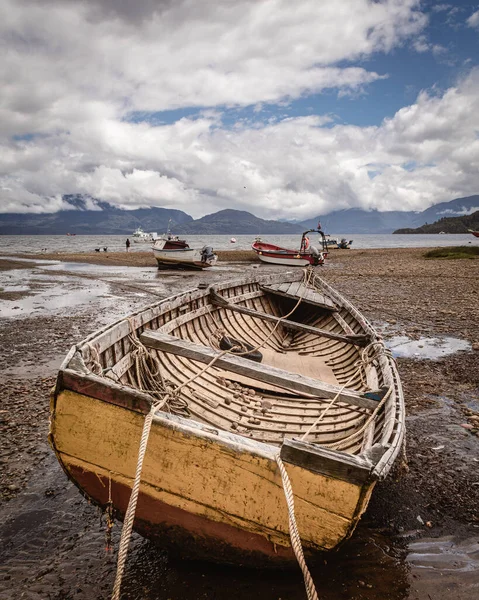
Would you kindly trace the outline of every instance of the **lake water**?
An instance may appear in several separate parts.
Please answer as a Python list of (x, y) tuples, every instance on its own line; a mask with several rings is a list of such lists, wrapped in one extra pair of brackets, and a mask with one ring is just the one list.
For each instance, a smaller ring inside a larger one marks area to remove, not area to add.
[[(4, 255), (20, 253), (63, 252), (90, 252), (98, 248), (107, 247), (109, 251), (124, 251), (127, 235), (77, 235), (73, 236), (61, 235), (10, 236), (6, 235), (0, 235), (0, 254)], [(353, 240), (352, 249), (377, 248), (387, 248), (442, 247), (462, 245), (479, 245), (479, 238), (475, 238), (472, 234), (429, 234), (425, 235), (417, 234), (402, 235), (384, 234), (365, 234), (359, 235), (331, 234), (331, 238), (340, 238), (344, 237), (349, 240)], [(184, 235), (191, 247), (211, 246), (217, 250), (233, 249), (244, 250), (249, 249), (256, 235), (235, 235), (236, 243), (231, 243), (231, 235)], [(301, 235), (291, 235), (263, 235), (262, 239), (277, 245), (294, 248), (299, 246)], [(131, 246), (130, 251), (144, 251), (150, 248), (150, 243), (134, 243), (130, 235)], [(318, 245), (319, 236), (310, 233), (311, 245)]]

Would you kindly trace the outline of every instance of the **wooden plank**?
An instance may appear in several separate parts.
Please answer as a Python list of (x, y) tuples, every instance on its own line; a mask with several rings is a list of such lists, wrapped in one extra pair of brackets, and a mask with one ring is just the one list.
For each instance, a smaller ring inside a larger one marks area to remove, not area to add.
[(56, 396), (63, 389), (74, 391), (84, 395), (142, 414), (147, 414), (150, 410), (152, 403), (154, 399), (146, 393), (123, 385), (93, 374), (84, 375), (68, 369), (60, 370), (59, 377), (61, 384), (56, 392)]
[(280, 353), (267, 348), (262, 348), (261, 351), (263, 355), (263, 364), (284, 370), (290, 371), (304, 376), (316, 379), (335, 385), (339, 385), (332, 369), (321, 357), (310, 355), (300, 355), (295, 352), (290, 352)]
[(304, 289), (304, 284), (300, 283), (298, 287), (298, 292), (292, 294), (289, 290), (294, 288), (291, 287), (287, 291), (283, 291), (282, 286), (269, 285), (260, 285), (261, 289), (269, 293), (298, 300), (301, 296), (303, 302), (332, 311), (336, 311), (337, 308), (333, 302), (322, 294), (308, 288)]
[(370, 462), (359, 457), (342, 453), (313, 445), (299, 440), (285, 439), (281, 447), (280, 456), (284, 461), (292, 463), (308, 470), (358, 485), (362, 485), (371, 479), (371, 474), (372, 466)]
[(285, 319), (272, 315), (230, 303), (220, 296), (211, 289), (210, 294), (212, 302), (227, 309), (267, 321), (276, 322), (281, 320), (281, 324), (287, 329), (295, 330), (313, 334), (327, 338), (345, 342), (345, 343), (354, 344), (360, 346), (365, 346), (369, 341), (369, 336), (360, 334), (358, 335), (344, 335), (335, 333)]
[[(214, 362), (215, 366), (243, 375), (249, 376), (253, 379), (277, 385), (283, 388), (329, 398), (338, 397), (338, 401), (373, 410), (378, 405), (377, 401), (365, 398), (358, 392), (346, 389), (310, 378), (257, 363), (244, 358), (232, 355), (223, 355)], [(148, 330), (141, 334), (140, 339), (145, 346), (191, 359), (203, 363), (209, 363), (220, 354), (211, 348), (191, 343), (191, 342), (160, 333)]]

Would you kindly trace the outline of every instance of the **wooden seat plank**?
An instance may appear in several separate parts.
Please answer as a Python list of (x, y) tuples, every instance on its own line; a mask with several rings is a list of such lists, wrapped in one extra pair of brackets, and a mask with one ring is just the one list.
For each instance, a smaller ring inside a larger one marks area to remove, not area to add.
[(216, 357), (215, 366), (237, 373), (251, 377), (252, 379), (278, 385), (284, 388), (293, 390), (298, 393), (306, 393), (329, 398), (337, 397), (341, 402), (374, 410), (378, 402), (362, 396), (359, 392), (323, 382), (315, 379), (254, 362), (231, 354), (218, 357), (219, 353), (211, 348), (195, 344), (189, 341), (170, 336), (157, 331), (146, 331), (141, 334), (140, 339), (145, 346), (161, 351), (178, 355), (207, 364)]

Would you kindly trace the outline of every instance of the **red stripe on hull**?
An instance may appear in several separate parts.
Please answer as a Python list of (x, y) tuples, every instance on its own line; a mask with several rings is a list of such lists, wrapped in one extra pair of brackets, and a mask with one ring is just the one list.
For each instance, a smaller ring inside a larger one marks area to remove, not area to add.
[[(225, 523), (219, 523), (155, 499), (148, 495), (140, 492), (135, 516), (134, 529), (143, 536), (160, 544), (171, 552), (185, 558), (205, 560), (247, 566), (272, 566), (277, 567), (295, 564), (293, 549), (275, 545), (261, 535), (246, 531)], [(68, 472), (75, 483), (86, 496), (104, 509), (108, 501), (109, 479), (78, 467), (69, 465)], [(126, 511), (131, 491), (129, 487), (112, 480), (111, 485), (111, 498), (117, 512), (116, 516), (122, 519)]]

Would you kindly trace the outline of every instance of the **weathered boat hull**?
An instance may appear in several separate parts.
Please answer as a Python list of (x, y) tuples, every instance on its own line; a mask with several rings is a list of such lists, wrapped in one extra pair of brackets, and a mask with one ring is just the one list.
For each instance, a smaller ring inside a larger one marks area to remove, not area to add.
[(252, 248), (262, 262), (272, 264), (276, 264), (288, 266), (305, 267), (311, 265), (320, 265), (324, 264), (324, 254), (319, 255), (313, 254), (309, 251), (305, 252), (288, 249), (273, 245), (261, 242), (253, 242)]
[[(288, 517), (281, 480), (274, 458), (275, 448), (244, 447), (244, 440), (232, 434), (224, 436), (206, 428), (193, 427), (182, 419), (156, 417), (151, 432), (135, 520), (135, 530), (189, 557), (250, 565), (293, 562), (294, 558), (289, 544)], [(77, 392), (63, 391), (55, 396), (53, 407), (55, 419), (51, 434), (57, 456), (70, 477), (90, 500), (105, 509), (110, 496), (119, 517), (123, 518), (129, 499), (143, 423), (142, 415)], [(288, 470), (296, 496), (296, 515), (306, 549), (319, 551), (331, 549), (351, 534), (364, 509), (374, 481), (366, 481), (360, 484), (318, 474), (290, 465)]]
[[(377, 479), (386, 475), (401, 446), (404, 415), (401, 387), (393, 365), (385, 355), (367, 375), (379, 383), (390, 382), (395, 390), (370, 433), (341, 451), (326, 447), (332, 442), (359, 430), (365, 419), (364, 407), (352, 408), (340, 403), (325, 420), (329, 428), (312, 433), (313, 444), (290, 440), (316, 419), (319, 410), (330, 401), (287, 391), (275, 385), (262, 383), (264, 397), (269, 393), (276, 403), (269, 415), (251, 408), (251, 398), (241, 405), (220, 367), (200, 377), (186, 393), (191, 411), (190, 419), (158, 411), (153, 419), (143, 470), (134, 527), (139, 532), (186, 556), (257, 566), (261, 564), (279, 565), (294, 561), (289, 538), (289, 518), (276, 456), (281, 453), (294, 490), (296, 517), (306, 554), (332, 549), (351, 534), (366, 506)], [(247, 323), (249, 316), (217, 305), (208, 290), (196, 290), (156, 304), (93, 335), (72, 350), (62, 365), (52, 398), (50, 441), (64, 470), (87, 498), (104, 509), (111, 502), (119, 519), (124, 517), (134, 476), (144, 418), (150, 409), (151, 397), (132, 387), (131, 331), (158, 331), (200, 342), (210, 315), (235, 329)], [(311, 295), (309, 310), (321, 315), (316, 325), (330, 325), (333, 338), (321, 340), (307, 329), (296, 336), (305, 352), (312, 352), (309, 367), (305, 357), (301, 368), (330, 369), (340, 386), (354, 373), (352, 365), (359, 351), (355, 341), (360, 334), (374, 334), (368, 323), (346, 305), (342, 306), (331, 288), (318, 304), (319, 294)], [(289, 302), (288, 290), (267, 285), (274, 277), (246, 281), (236, 286), (217, 286), (217, 292), (240, 307), (265, 308), (273, 302)], [(202, 369), (198, 362), (158, 351), (157, 355), (166, 375), (176, 386)], [(321, 357), (326, 352), (335, 368), (328, 367)], [(369, 449), (381, 444), (381, 452), (375, 458)], [(264, 348), (265, 361), (270, 356), (272, 348)], [(339, 313), (331, 313), (332, 298)], [(270, 347), (277, 343), (272, 335)], [(311, 379), (301, 378), (304, 385)]]
[(257, 252), (258, 258), (263, 262), (271, 264), (275, 264), (289, 266), (302, 267), (307, 267), (310, 263), (309, 258), (303, 258), (299, 255), (295, 256), (286, 256), (278, 254), (268, 254), (261, 252)]
[(198, 269), (203, 269), (216, 265), (217, 259), (211, 259), (207, 261), (203, 260), (201, 251), (189, 248), (183, 249), (165, 249), (159, 250), (153, 247), (153, 253), (159, 267), (178, 267)]

